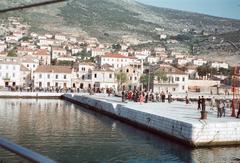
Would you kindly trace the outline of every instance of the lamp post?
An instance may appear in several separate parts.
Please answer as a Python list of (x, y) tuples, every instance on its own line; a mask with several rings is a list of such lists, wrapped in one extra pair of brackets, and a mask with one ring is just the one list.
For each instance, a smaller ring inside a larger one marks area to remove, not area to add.
[(235, 108), (235, 102), (236, 90), (235, 79), (236, 75), (235, 77), (236, 73), (236, 67), (234, 67), (234, 69), (232, 79), (232, 90), (233, 94), (232, 105), (232, 112), (231, 117), (236, 117)]

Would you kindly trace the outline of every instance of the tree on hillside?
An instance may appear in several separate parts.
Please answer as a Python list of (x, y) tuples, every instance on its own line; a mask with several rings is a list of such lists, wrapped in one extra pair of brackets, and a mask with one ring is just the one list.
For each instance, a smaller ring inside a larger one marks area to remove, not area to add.
[(8, 52), (8, 57), (17, 57), (17, 52), (15, 48), (11, 50)]

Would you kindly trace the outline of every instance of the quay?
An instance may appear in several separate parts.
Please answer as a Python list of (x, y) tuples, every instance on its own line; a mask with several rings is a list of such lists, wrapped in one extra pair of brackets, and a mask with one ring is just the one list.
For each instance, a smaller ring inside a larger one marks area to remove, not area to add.
[(40, 98), (45, 99), (60, 99), (61, 97), (64, 93), (60, 93), (48, 92), (18, 92), (4, 91), (0, 91), (0, 98), (29, 98), (27, 99), (32, 98), (36, 99), (37, 98), (42, 99)]
[(197, 110), (197, 103), (186, 104), (182, 102), (162, 103), (143, 103), (143, 104), (132, 102), (123, 103), (119, 97), (109, 97), (102, 95), (74, 94), (64, 94), (62, 98), (69, 101), (84, 107), (104, 114), (116, 119), (159, 135), (178, 141), (194, 148), (225, 145), (235, 145), (240, 144), (240, 119), (230, 117), (231, 112), (230, 108), (227, 108), (226, 113), (226, 117), (221, 118), (217, 118), (216, 107), (214, 112), (207, 107), (208, 115), (208, 120), (200, 120), (200, 110)]

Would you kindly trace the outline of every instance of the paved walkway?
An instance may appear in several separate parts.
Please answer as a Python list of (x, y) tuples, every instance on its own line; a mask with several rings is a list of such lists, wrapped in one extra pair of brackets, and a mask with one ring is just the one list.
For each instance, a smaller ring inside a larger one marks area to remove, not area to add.
[[(132, 109), (161, 116), (172, 119), (193, 124), (198, 123), (203, 123), (202, 119), (201, 121), (200, 118), (200, 110), (197, 110), (197, 104), (195, 103), (190, 104), (186, 104), (183, 102), (178, 102), (176, 101), (169, 104), (170, 103), (144, 103), (142, 104), (130, 101), (129, 101), (125, 103), (121, 102), (121, 98), (117, 97), (110, 97), (103, 95), (94, 95), (90, 96), (86, 94), (84, 95), (93, 98), (101, 99), (101, 100), (120, 104)], [(209, 123), (215, 123), (236, 122), (240, 122), (240, 119), (235, 118), (230, 116), (231, 112), (230, 108), (226, 108), (226, 117), (218, 118), (217, 117), (217, 111), (215, 107), (214, 110), (210, 110), (210, 107), (205, 108), (208, 112), (208, 119), (203, 122)]]

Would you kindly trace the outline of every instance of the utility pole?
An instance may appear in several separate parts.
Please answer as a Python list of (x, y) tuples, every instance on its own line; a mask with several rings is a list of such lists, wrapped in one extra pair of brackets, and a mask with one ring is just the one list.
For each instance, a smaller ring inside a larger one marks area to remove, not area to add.
[(233, 94), (232, 105), (232, 112), (231, 117), (236, 117), (235, 108), (235, 103), (236, 89), (236, 84), (235, 86), (236, 83), (235, 82), (236, 78), (235, 80), (236, 75), (235, 77), (236, 73), (236, 67), (234, 67), (232, 79), (232, 90)]
[(148, 82), (147, 87), (148, 93), (150, 90), (150, 79), (151, 75), (150, 74), (150, 68), (151, 68), (149, 64), (148, 78)]

